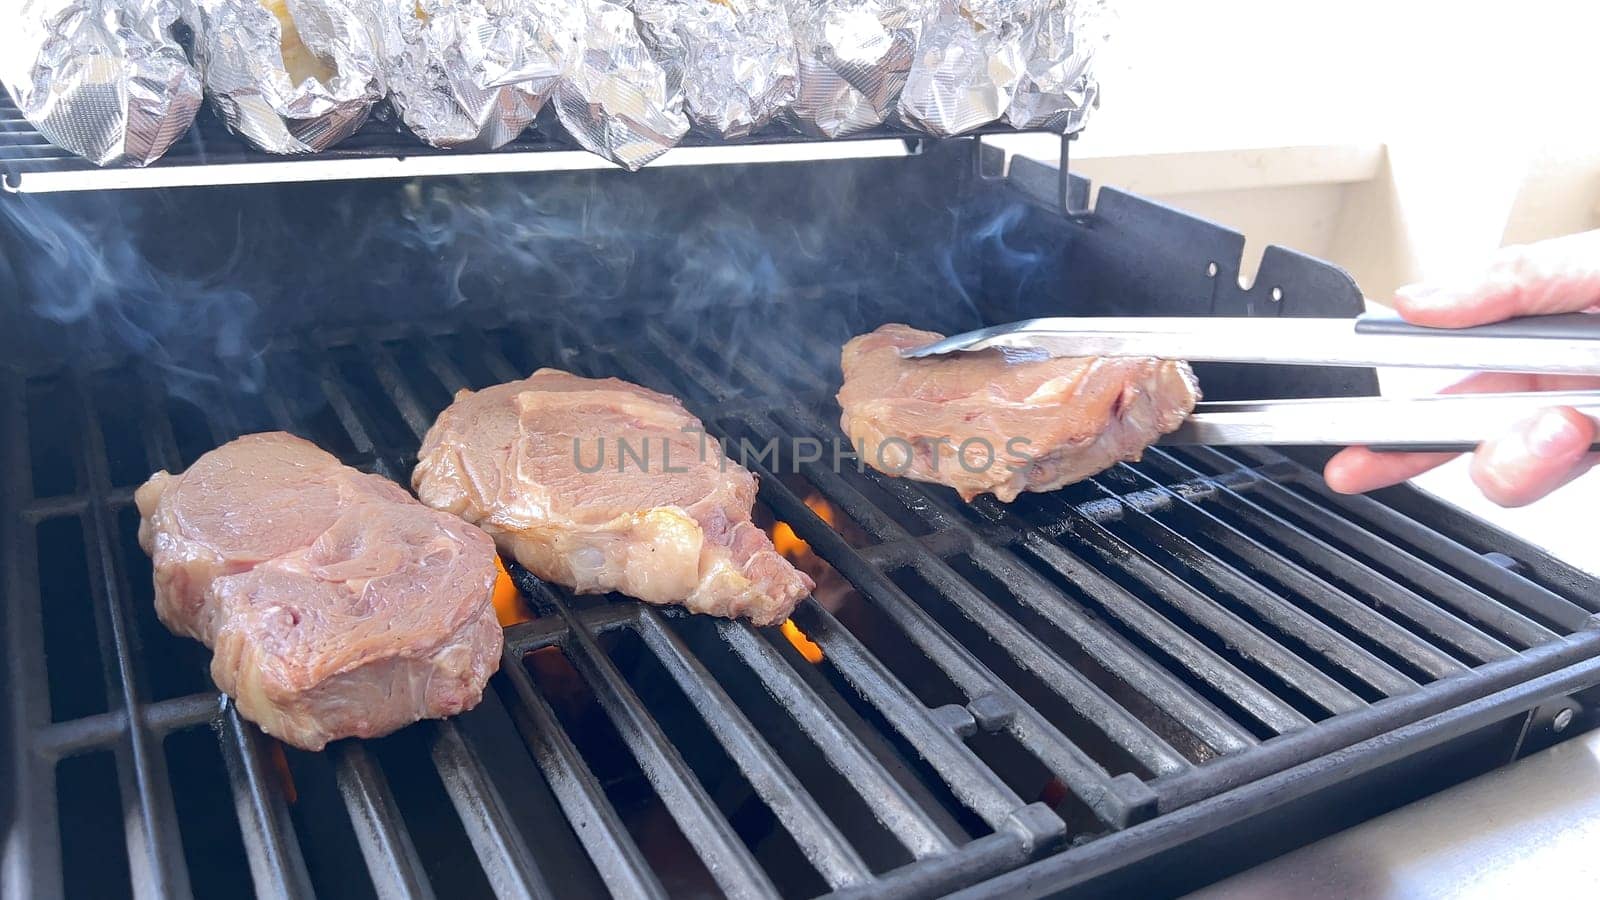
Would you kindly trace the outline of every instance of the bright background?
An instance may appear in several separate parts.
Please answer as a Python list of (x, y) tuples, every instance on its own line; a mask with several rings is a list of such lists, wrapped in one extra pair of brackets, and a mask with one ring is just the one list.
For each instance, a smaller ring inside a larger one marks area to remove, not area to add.
[[(1214, 0), (1122, 0), (1112, 43), (1102, 59), (1103, 106), (1074, 148), (1074, 168), (1095, 180), (1131, 189), (1235, 228), (1248, 237), (1242, 271), (1252, 278), (1263, 246), (1277, 242), (1333, 261), (1350, 270), (1371, 300), (1382, 303), (1398, 285), (1479, 267), (1495, 247), (1600, 227), (1600, 3), (1541, 0), (1530, 3)], [(1419, 480), (1425, 488), (1517, 531), (1591, 571), (1600, 572), (1600, 474), (1592, 474), (1536, 506), (1507, 512), (1487, 503), (1470, 487), (1463, 460)], [(1384, 391), (1413, 393), (1433, 389), (1454, 377), (1445, 373), (1384, 372)], [(1048, 138), (1023, 137), (1004, 140), (1015, 151), (1053, 160), (1058, 151)]]

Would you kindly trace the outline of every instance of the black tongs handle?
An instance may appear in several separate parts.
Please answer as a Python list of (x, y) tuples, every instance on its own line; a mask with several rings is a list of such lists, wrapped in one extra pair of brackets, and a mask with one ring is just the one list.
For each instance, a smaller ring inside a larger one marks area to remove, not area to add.
[(1417, 325), (1406, 321), (1394, 313), (1367, 313), (1356, 319), (1355, 330), (1358, 334), (1389, 335), (1413, 335), (1566, 340), (1589, 340), (1600, 341), (1600, 315), (1581, 312), (1522, 317), (1484, 325), (1455, 329)]

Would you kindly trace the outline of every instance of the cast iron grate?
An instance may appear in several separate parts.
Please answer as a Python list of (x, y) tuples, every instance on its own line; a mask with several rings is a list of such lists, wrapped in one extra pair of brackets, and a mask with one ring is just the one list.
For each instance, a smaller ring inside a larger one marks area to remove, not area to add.
[(246, 723), (209, 687), (204, 649), (166, 633), (152, 616), (148, 562), (137, 548), (133, 488), (155, 467), (179, 470), (203, 451), (245, 431), (286, 428), (341, 454), (348, 463), (405, 480), (421, 433), (456, 389), (518, 377), (542, 363), (626, 378), (679, 395), (722, 439), (837, 438), (836, 351), (804, 327), (778, 324), (731, 347), (710, 327), (691, 337), (649, 323), (610, 328), (571, 322), (325, 333), (268, 352), (266, 388), (238, 397), (209, 384), (170, 394), (160, 373), (133, 368), (4, 375), (4, 620), (12, 807), (3, 881), (8, 895), (184, 896), (253, 887), (258, 896), (452, 896), (929, 894), (950, 889), (1197, 802), (1600, 651), (1594, 581), (1529, 547), (1485, 541), (1465, 520), (1404, 492), (1399, 502), (1328, 495), (1311, 470), (1274, 451), (1153, 450), (1143, 462), (1008, 507), (820, 460), (762, 470), (761, 514), (788, 523), (814, 554), (824, 587), (794, 617), (819, 660), (777, 632), (602, 598), (575, 598), (516, 570), (526, 620), (508, 627), (504, 666), (479, 710), (372, 742), (342, 742), (321, 755), (287, 750)]

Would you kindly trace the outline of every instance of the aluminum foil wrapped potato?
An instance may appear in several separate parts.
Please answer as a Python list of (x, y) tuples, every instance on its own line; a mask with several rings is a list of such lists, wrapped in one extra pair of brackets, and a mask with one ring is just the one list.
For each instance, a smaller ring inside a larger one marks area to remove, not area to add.
[(813, 136), (835, 138), (878, 126), (893, 112), (911, 66), (925, 4), (916, 0), (788, 0), (790, 19), (798, 50), (798, 89), (789, 117), (799, 129)]
[(195, 32), (195, 49), (207, 91), (218, 112), (230, 128), (264, 151), (282, 154), (314, 153), (332, 146), (358, 129), (384, 92), (382, 61), (384, 41), (380, 0), (188, 0), (187, 18)]
[(169, 32), (178, 12), (170, 0), (12, 0), (0, 28), (0, 76), (23, 116), (54, 144), (100, 165), (147, 165), (161, 156), (190, 127), (202, 99), (200, 79)]
[(635, 171), (678, 143), (689, 130), (680, 77), (660, 64), (640, 34), (632, 9), (609, 0), (578, 0), (582, 18), (578, 56), (555, 91), (555, 107), (561, 123), (581, 146)]
[(1072, 133), (1082, 129), (1090, 112), (1098, 103), (1099, 87), (1093, 72), (1094, 55), (1105, 45), (1110, 18), (1107, 0), (1049, 0), (1034, 27), (1027, 56), (1026, 72), (1006, 114), (1006, 121), (1014, 127)]
[(795, 97), (797, 66), (795, 44), (783, 0), (632, 0), (644, 38), (666, 65), (676, 69), (681, 79), (687, 115), (694, 125), (725, 138), (741, 138), (773, 120)]
[(530, 125), (552, 92), (567, 63), (575, 57), (582, 11), (565, 0), (385, 0), (386, 78), (392, 102), (404, 122), (427, 143), (446, 148), (493, 150), (511, 141)]
[(900, 98), (899, 112), (910, 122), (933, 135), (957, 135), (1000, 119), (1007, 111), (1026, 72), (1033, 29), (1049, 0), (933, 0), (925, 17), (914, 60)]

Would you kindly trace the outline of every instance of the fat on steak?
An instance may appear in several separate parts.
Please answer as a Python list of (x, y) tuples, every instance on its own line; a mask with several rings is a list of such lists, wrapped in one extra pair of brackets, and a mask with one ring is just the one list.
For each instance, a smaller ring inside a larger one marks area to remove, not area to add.
[(1185, 362), (1143, 358), (1023, 358), (993, 350), (922, 359), (901, 359), (898, 351), (927, 344), (944, 336), (896, 323), (851, 339), (842, 350), (843, 384), (836, 397), (842, 409), (841, 427), (864, 462), (888, 474), (952, 486), (966, 501), (987, 492), (1008, 503), (1024, 491), (1048, 491), (1087, 478), (1121, 461), (1136, 461), (1160, 436), (1178, 428), (1201, 397), (1192, 369)]
[(486, 530), (501, 548), (539, 577), (584, 593), (620, 592), (656, 604), (681, 604), (694, 612), (749, 619), (760, 626), (782, 622), (815, 585), (775, 551), (768, 537), (750, 521), (757, 485), (754, 475), (724, 456), (678, 399), (614, 378), (590, 379), (547, 367), (520, 381), (459, 393), (426, 435), (412, 482), (419, 497), (428, 505), (460, 516)]
[(496, 573), (494, 545), (484, 534), (455, 518), (427, 508), (389, 480), (352, 469), (307, 441), (281, 432), (247, 435), (204, 454), (180, 476), (157, 471), (136, 493), (140, 544), (153, 560), (156, 614), (169, 629), (212, 647), (211, 676), (221, 690), (233, 697), (242, 715), (282, 741), (313, 751), (338, 738), (381, 736), (418, 720), (453, 715), (476, 705), (500, 658), (503, 637), (491, 601)]

